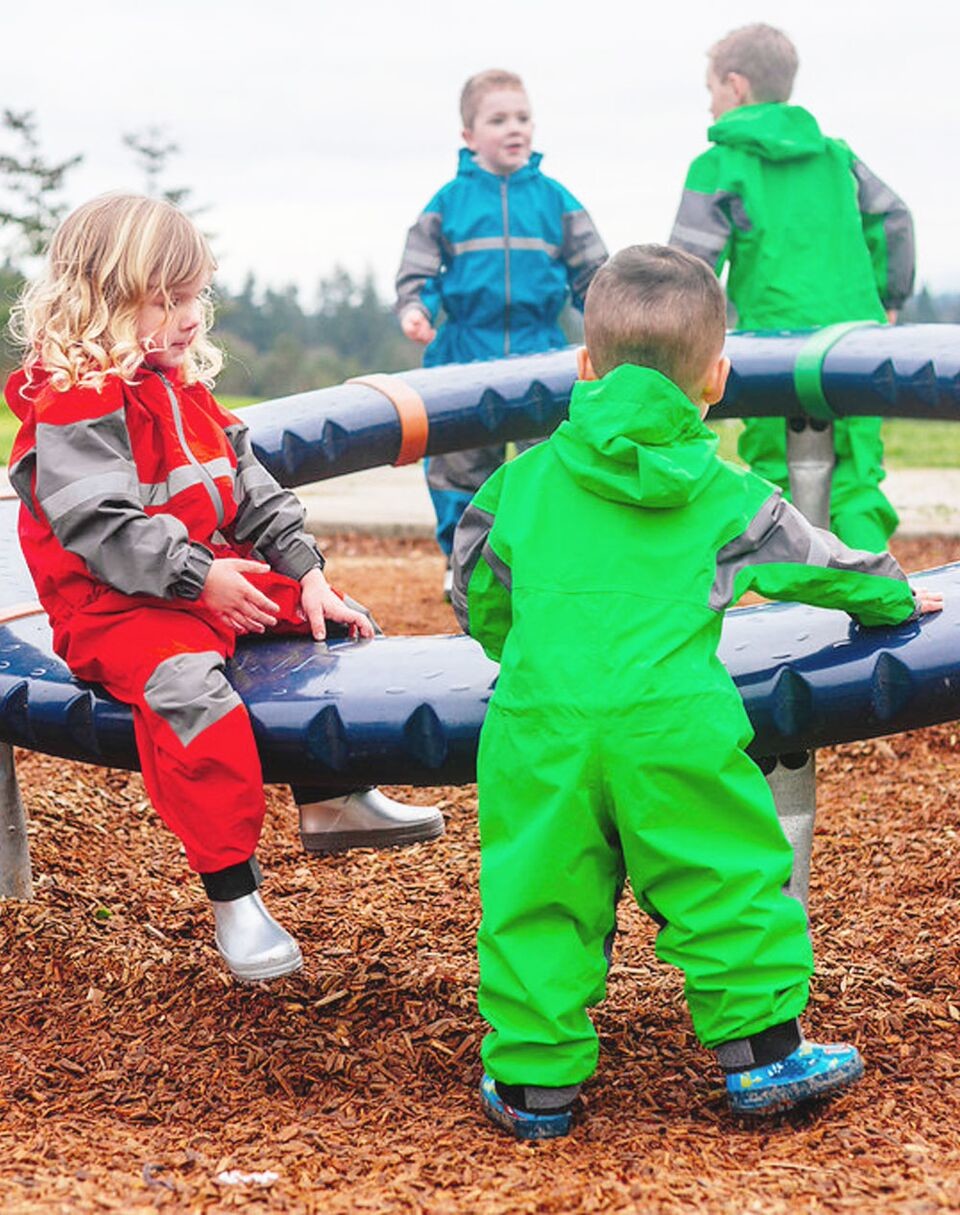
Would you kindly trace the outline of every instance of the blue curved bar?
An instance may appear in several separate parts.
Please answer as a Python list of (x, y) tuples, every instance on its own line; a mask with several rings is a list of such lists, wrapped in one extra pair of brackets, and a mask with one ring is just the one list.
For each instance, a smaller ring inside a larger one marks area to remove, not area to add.
[[(369, 642), (332, 641), (324, 645), (293, 638), (245, 639), (228, 668), (230, 678), (249, 708), (267, 779), (323, 790), (350, 783), (457, 784), (474, 780), (478, 735), (498, 669), (473, 641), (464, 636), (378, 638)], [(757, 757), (784, 754), (960, 718), (960, 563), (915, 576), (917, 583), (946, 594), (946, 610), (897, 629), (860, 629), (843, 614), (794, 605), (771, 605), (734, 610), (726, 617), (720, 653), (742, 695), (757, 736), (750, 750)], [(138, 767), (130, 711), (96, 687), (77, 682), (53, 652), (46, 617), (34, 615), (0, 626), (0, 740), (60, 756), (127, 768)], [(4, 540), (0, 597), (6, 604), (26, 598), (8, 550), (17, 546)]]
[[(564, 418), (576, 372), (573, 348), (547, 354), (403, 372), (401, 378), (421, 396), (429, 419), (428, 455), (547, 434)], [(960, 325), (879, 326), (850, 331), (835, 342), (823, 360), (821, 384), (830, 408), (839, 416), (899, 416), (960, 420)], [(284, 485), (294, 486), (397, 461), (402, 433), (395, 409), (382, 393), (367, 386), (350, 383), (255, 405), (244, 411), (258, 456)], [(782, 333), (729, 333), (725, 347), (733, 366), (725, 398), (710, 416), (802, 416), (805, 412), (794, 387), (795, 361), (814, 331)]]

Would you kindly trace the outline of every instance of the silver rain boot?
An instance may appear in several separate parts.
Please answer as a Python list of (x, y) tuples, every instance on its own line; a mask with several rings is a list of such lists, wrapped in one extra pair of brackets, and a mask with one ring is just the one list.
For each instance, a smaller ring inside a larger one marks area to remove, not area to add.
[(218, 951), (235, 978), (245, 983), (272, 979), (295, 972), (301, 968), (303, 960), (298, 943), (272, 917), (265, 907), (258, 891), (228, 901), (211, 900), (215, 921), (215, 940)]
[(431, 807), (408, 806), (388, 798), (375, 787), (323, 800), (299, 804), (300, 832), (303, 847), (307, 852), (334, 853), (357, 847), (385, 848), (422, 842), (439, 837), (444, 831), (444, 820), (438, 809)]

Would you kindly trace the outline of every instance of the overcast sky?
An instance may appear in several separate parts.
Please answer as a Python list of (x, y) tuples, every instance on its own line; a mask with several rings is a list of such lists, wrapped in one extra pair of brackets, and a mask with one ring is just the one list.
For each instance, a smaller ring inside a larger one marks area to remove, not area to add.
[(317, 279), (339, 262), (355, 273), (371, 269), (383, 291), (390, 289), (407, 227), (438, 186), (454, 174), (459, 141), (458, 94), (464, 78), (475, 71), (497, 65), (521, 72), (531, 95), (544, 171), (562, 181), (591, 212), (611, 250), (633, 242), (667, 239), (687, 164), (706, 144), (705, 49), (730, 29), (761, 18), (786, 30), (797, 43), (802, 63), (793, 100), (812, 109), (827, 134), (842, 136), (913, 208), (918, 233), (919, 278), (936, 289), (960, 289), (959, 191), (960, 101), (956, 62), (960, 36), (960, 4), (925, 0), (710, 2), (477, 0), (469, 4), (393, 0), (235, 0), (231, 3), (173, 0), (139, 6), (124, 0), (8, 0), (3, 6), (2, 105), (36, 112), (44, 153), (52, 160), (82, 151), (86, 161), (67, 181), (71, 205), (108, 189), (144, 187), (121, 134), (158, 124), (181, 148), (163, 185), (190, 187), (214, 240), (224, 282), (238, 287), (248, 269), (274, 287), (295, 281), (310, 304)]

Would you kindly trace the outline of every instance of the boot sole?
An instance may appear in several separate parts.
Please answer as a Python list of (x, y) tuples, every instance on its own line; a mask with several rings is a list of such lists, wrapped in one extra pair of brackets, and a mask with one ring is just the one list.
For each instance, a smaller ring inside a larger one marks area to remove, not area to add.
[(304, 964), (302, 954), (295, 958), (280, 962), (258, 966), (236, 967), (224, 958), (225, 964), (235, 980), (241, 983), (253, 983), (270, 980), (294, 973), (300, 970)]
[(444, 834), (444, 824), (442, 818), (438, 821), (393, 828), (336, 832), (299, 833), (304, 851), (320, 854), (333, 854), (356, 848), (384, 849), (409, 845), (436, 839)]

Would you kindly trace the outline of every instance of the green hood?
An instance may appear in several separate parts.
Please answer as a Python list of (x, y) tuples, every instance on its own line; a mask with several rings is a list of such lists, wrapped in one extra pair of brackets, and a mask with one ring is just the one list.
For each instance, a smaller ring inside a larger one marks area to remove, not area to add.
[(739, 107), (729, 111), (708, 129), (708, 138), (717, 144), (739, 149), (769, 160), (782, 161), (799, 159), (821, 152), (825, 145), (825, 139), (814, 116), (803, 108), (782, 103), (764, 103)]
[(721, 467), (716, 458), (717, 437), (703, 422), (695, 406), (671, 380), (654, 370), (624, 363), (599, 380), (576, 382), (571, 397), (568, 420), (558, 428), (551, 440), (557, 455), (573, 479), (582, 487), (606, 499), (651, 508), (675, 508), (686, 504), (698, 495)]

